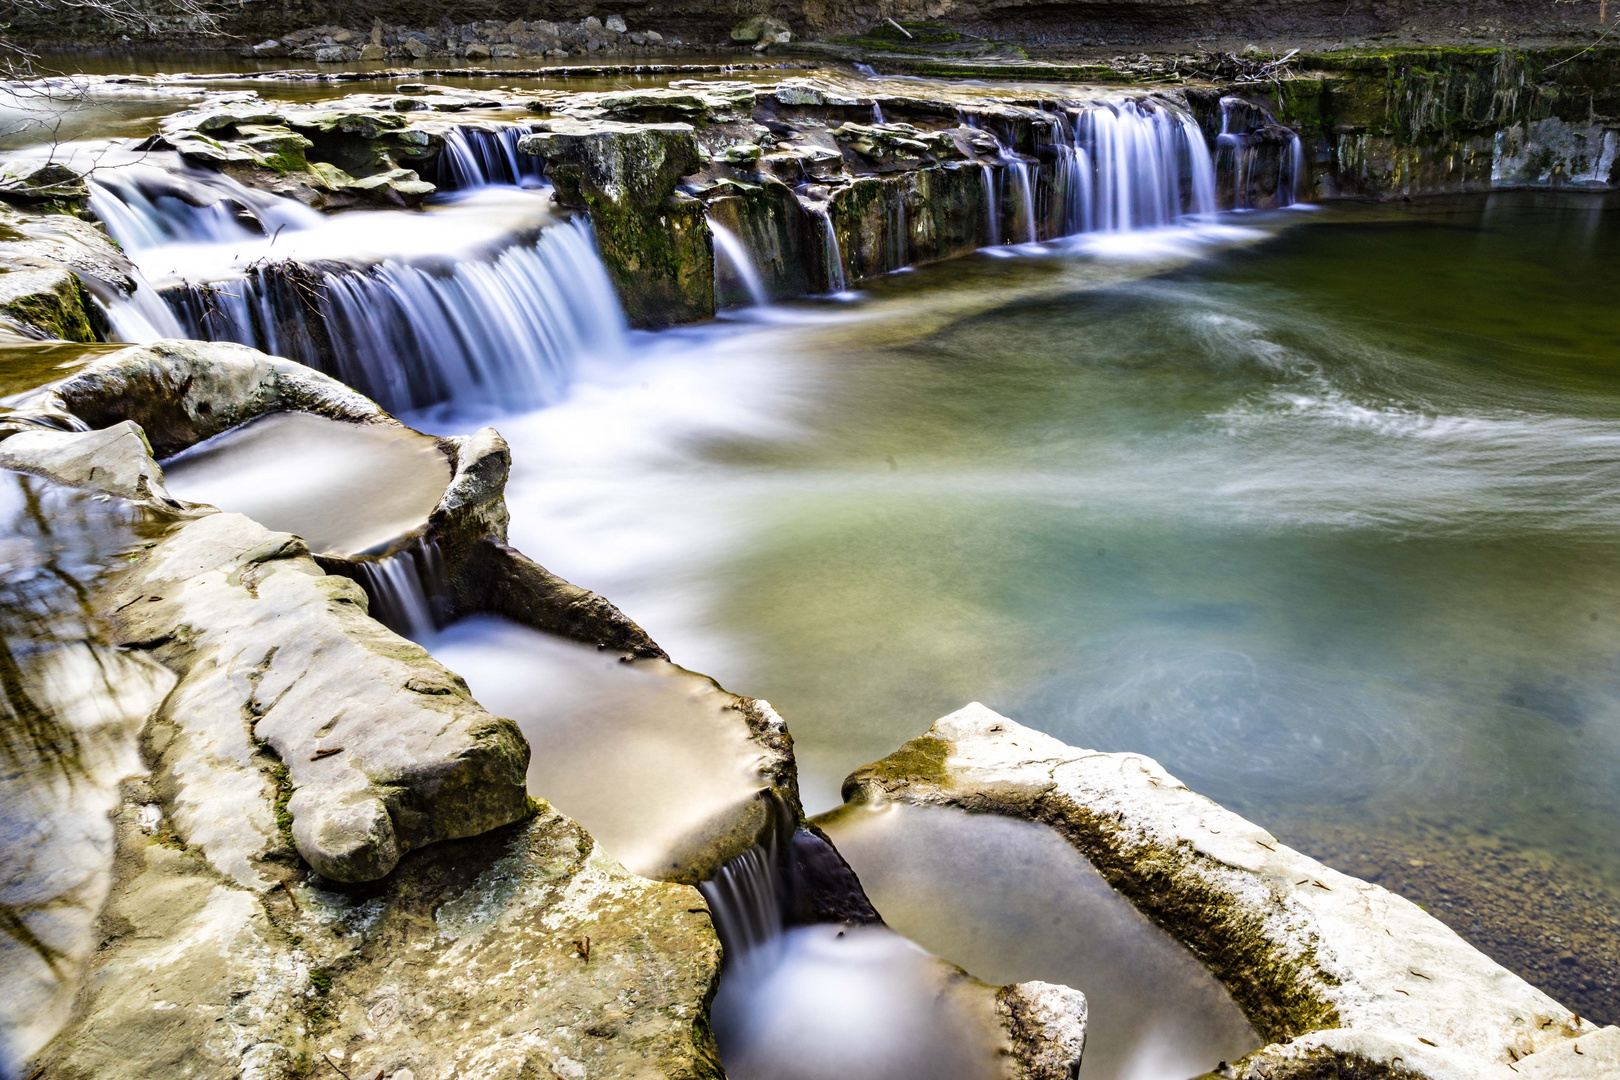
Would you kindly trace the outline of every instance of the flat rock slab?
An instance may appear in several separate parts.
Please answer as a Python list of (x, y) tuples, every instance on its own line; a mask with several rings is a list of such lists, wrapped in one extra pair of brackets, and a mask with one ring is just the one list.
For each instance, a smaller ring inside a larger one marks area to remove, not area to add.
[(1230, 1074), (1275, 1080), (1369, 1070), (1445, 1080), (1513, 1075), (1514, 1062), (1592, 1038), (1597, 1029), (1476, 950), (1420, 908), (1382, 888), (1333, 870), (1281, 844), (1265, 830), (1190, 790), (1147, 756), (1079, 750), (974, 704), (946, 717), (888, 758), (853, 773), (844, 785), (847, 800), (944, 804), (1044, 822), (1056, 829), (1136, 905), (1194, 952), (1222, 980), (1269, 1045), (1240, 1062)]
[(252, 764), (266, 749), (285, 773), (271, 776), (282, 791), (296, 850), (320, 874), (341, 881), (371, 880), (386, 875), (404, 852), (438, 840), (473, 835), (523, 817), (527, 806), (523, 782), (529, 752), (514, 724), (486, 713), (472, 699), (463, 681), (367, 616), (364, 592), (351, 579), (323, 574), (297, 537), (272, 532), (238, 514), (211, 514), (183, 524), (142, 557), (107, 599), (122, 642), (149, 649), (182, 677), (161, 712), (153, 747), (176, 780), (176, 820), (183, 838), (201, 842), (217, 869), (244, 885), (263, 882), (253, 865), (276, 846), (275, 822), (265, 822), (261, 779)]

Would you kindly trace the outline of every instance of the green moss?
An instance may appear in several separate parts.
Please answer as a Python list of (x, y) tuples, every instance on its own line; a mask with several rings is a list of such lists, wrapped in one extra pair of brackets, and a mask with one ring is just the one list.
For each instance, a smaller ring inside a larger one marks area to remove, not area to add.
[(88, 317), (89, 299), (78, 276), (68, 271), (46, 270), (25, 270), (0, 275), (0, 311), (11, 320), (58, 340), (85, 343), (97, 341)]
[(310, 981), (318, 995), (325, 996), (330, 992), (332, 985), (332, 974), (328, 969), (316, 967), (310, 970)]

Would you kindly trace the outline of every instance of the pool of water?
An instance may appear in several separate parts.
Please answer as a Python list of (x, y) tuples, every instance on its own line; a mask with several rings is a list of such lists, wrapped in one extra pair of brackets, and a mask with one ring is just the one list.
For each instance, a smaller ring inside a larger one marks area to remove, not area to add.
[[(642, 338), (634, 361), (584, 368), (567, 403), (498, 421), (514, 447), (513, 541), (559, 573), (610, 596), (683, 663), (776, 704), (792, 726), (810, 810), (835, 806), (840, 779), (974, 698), (1078, 746), (1151, 753), (1194, 787), (1308, 849), (1319, 829), (1486, 837), (1533, 848), (1606, 890), (1620, 885), (1620, 615), (1620, 306), (1620, 213), (1602, 196), (1504, 194), (1243, 218), (1240, 228), (1196, 241), (1183, 232), (1031, 258), (975, 258), (887, 278), (854, 304), (809, 305), (757, 321)], [(1614, 993), (1592, 980), (1586, 1010), (1596, 1016)]]

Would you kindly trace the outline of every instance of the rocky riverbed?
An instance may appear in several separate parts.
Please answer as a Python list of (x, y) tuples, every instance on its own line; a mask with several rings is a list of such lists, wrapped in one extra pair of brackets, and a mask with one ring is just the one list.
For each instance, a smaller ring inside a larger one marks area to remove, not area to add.
[[(7, 871), (3, 1063), (7, 1076), (481, 1077), (812, 1076), (862, 1060), (924, 1062), (943, 1045), (964, 1078), (1085, 1079), (1086, 993), (1030, 974), (996, 985), (900, 939), (801, 800), (789, 716), (679, 667), (628, 613), (520, 553), (509, 538), (508, 478), (521, 463), (495, 427), (427, 435), (446, 408), (534, 408), (565, 396), (577, 365), (623, 358), (631, 330), (703, 322), (725, 307), (829, 293), (985, 248), (1044, 253), (1073, 236), (1230, 229), (1218, 216), (1336, 198), (1615, 185), (1619, 133), (1613, 50), (1357, 52), (1147, 65), (1028, 60), (959, 36), (921, 54), (884, 53), (917, 77), (883, 79), (825, 60), (791, 73), (660, 68), (654, 84), (587, 90), (483, 68), (321, 71), (239, 77), (109, 76), (27, 85), (45, 99), (167, 102), (138, 138), (41, 145), (13, 154), (1, 179), (0, 310), (8, 329), (0, 465), (20, 485), (7, 588), (57, 574), (41, 610), (69, 628), (8, 630), (6, 788), (22, 842), (61, 843), (71, 882), (34, 857)], [(1365, 834), (1318, 839), (1332, 870), (1185, 786), (1149, 757), (1082, 750), (971, 705), (846, 782), (852, 810), (895, 802), (1005, 818), (1051, 830), (1153, 928), (1156, 955), (1206, 968), (1232, 1060), (1200, 1064), (1220, 1076), (1600, 1077), (1620, 1064), (1612, 1011), (1612, 920), (1597, 893), (1566, 881), (1546, 891), (1587, 901), (1538, 921), (1510, 898), (1529, 863), (1510, 853), (1427, 856)], [(253, 48), (322, 65), (535, 59), (676, 48), (679, 40), (592, 15), (577, 23), (485, 20), (418, 33), (376, 17), (368, 32), (327, 25)], [(96, 806), (74, 839), (45, 835), (59, 777)], [(759, 17), (732, 28), (750, 54), (789, 45), (788, 25)], [(69, 573), (47, 538), (70, 524), (99, 538)], [(110, 690), (88, 698), (62, 671), (95, 665)], [(1566, 933), (1579, 978), (1544, 961)], [(61, 750), (79, 740), (104, 748), (90, 765)], [(999, 81), (969, 86), (943, 77), (993, 71)], [(819, 1057), (848, 1036), (854, 1059)]]

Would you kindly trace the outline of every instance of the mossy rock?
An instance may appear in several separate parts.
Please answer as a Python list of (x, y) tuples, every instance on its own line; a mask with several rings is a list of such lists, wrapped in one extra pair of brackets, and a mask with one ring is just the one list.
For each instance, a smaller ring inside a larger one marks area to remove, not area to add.
[(0, 313), (28, 335), (74, 342), (93, 342), (98, 340), (91, 326), (88, 314), (88, 297), (77, 275), (65, 269), (18, 270), (0, 274)]

